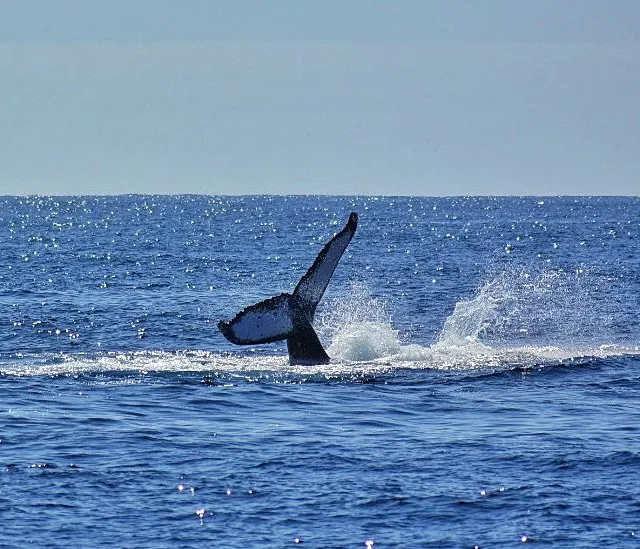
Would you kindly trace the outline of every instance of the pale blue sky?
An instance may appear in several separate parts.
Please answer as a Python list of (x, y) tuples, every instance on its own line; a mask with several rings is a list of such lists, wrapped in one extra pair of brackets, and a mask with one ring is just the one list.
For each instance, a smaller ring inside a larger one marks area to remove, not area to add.
[(135, 0), (0, 0), (0, 194), (106, 194), (131, 193), (279, 194), (283, 193), (445, 195), (488, 194), (640, 194), (640, 2), (601, 0), (470, 1), (386, 0), (253, 0)]

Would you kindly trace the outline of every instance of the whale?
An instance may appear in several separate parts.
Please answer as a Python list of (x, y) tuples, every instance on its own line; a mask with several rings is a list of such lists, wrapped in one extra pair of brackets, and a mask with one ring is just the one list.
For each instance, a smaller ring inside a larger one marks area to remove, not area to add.
[(283, 293), (247, 307), (240, 312), (229, 322), (223, 321), (218, 322), (218, 328), (227, 340), (238, 345), (254, 345), (286, 340), (290, 365), (304, 365), (327, 364), (330, 360), (312, 325), (316, 309), (329, 283), (340, 260), (356, 231), (358, 222), (357, 212), (351, 212), (346, 224), (322, 249), (309, 269), (300, 280), (292, 293)]

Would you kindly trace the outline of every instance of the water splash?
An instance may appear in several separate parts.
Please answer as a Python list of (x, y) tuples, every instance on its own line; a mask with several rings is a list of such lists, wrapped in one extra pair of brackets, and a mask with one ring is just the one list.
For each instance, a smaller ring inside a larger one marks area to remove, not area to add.
[(613, 343), (617, 338), (612, 307), (613, 300), (607, 298), (612, 281), (591, 274), (582, 268), (572, 272), (560, 270), (547, 270), (537, 271), (524, 268), (504, 270), (481, 286), (474, 297), (457, 303), (453, 312), (446, 320), (438, 340), (438, 344), (454, 346), (480, 342), (494, 346), (523, 344), (543, 346), (562, 346), (568, 343), (593, 345)]
[(493, 282), (482, 287), (476, 296), (469, 300), (463, 300), (456, 303), (453, 313), (446, 319), (437, 343), (442, 347), (455, 347), (473, 345), (479, 343), (479, 337), (498, 322), (501, 302), (499, 297), (493, 294), (494, 284)]
[(615, 299), (603, 299), (603, 292), (612, 293), (611, 280), (593, 275), (582, 269), (572, 272), (560, 270), (533, 270), (518, 268), (501, 272), (481, 286), (471, 299), (459, 301), (450, 316), (446, 319), (437, 341), (430, 347), (406, 346), (397, 358), (432, 368), (449, 369), (467, 369), (489, 367), (529, 367), (584, 359), (639, 354), (640, 346), (634, 341), (621, 341), (615, 327)]
[(401, 346), (398, 337), (398, 331), (393, 328), (386, 301), (379, 298), (372, 297), (367, 287), (358, 283), (352, 283), (348, 296), (333, 301), (324, 306), (317, 319), (317, 328), (321, 339), (332, 342), (328, 348), (328, 354), (336, 359), (345, 361), (369, 361), (392, 355), (398, 352)]
[(346, 325), (334, 338), (328, 349), (329, 355), (335, 359), (362, 362), (390, 356), (398, 353), (401, 347), (398, 338), (398, 332), (388, 324), (372, 322), (362, 322), (354, 324)]

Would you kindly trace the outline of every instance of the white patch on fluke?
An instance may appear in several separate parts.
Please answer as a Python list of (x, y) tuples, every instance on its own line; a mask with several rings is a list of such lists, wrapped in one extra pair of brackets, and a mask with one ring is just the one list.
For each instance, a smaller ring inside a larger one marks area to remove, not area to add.
[(248, 307), (241, 312), (227, 325), (228, 335), (235, 343), (246, 344), (255, 344), (271, 342), (283, 339), (294, 329), (290, 307), (290, 294), (282, 294)]

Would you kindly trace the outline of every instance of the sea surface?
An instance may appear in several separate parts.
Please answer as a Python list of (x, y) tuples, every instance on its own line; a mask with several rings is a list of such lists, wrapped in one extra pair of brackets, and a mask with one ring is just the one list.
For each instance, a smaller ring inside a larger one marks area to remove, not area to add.
[[(133, 196), (0, 197), (0, 547), (77, 548), (285, 548), (511, 548), (530, 543), (545, 548), (640, 547), (640, 198), (536, 197), (449, 198)], [(318, 308), (314, 324), (333, 362), (325, 366), (289, 366), (284, 343), (242, 347), (226, 342), (215, 325), (248, 305), (294, 288), (324, 244), (345, 224), (350, 211), (359, 212), (359, 227)]]

